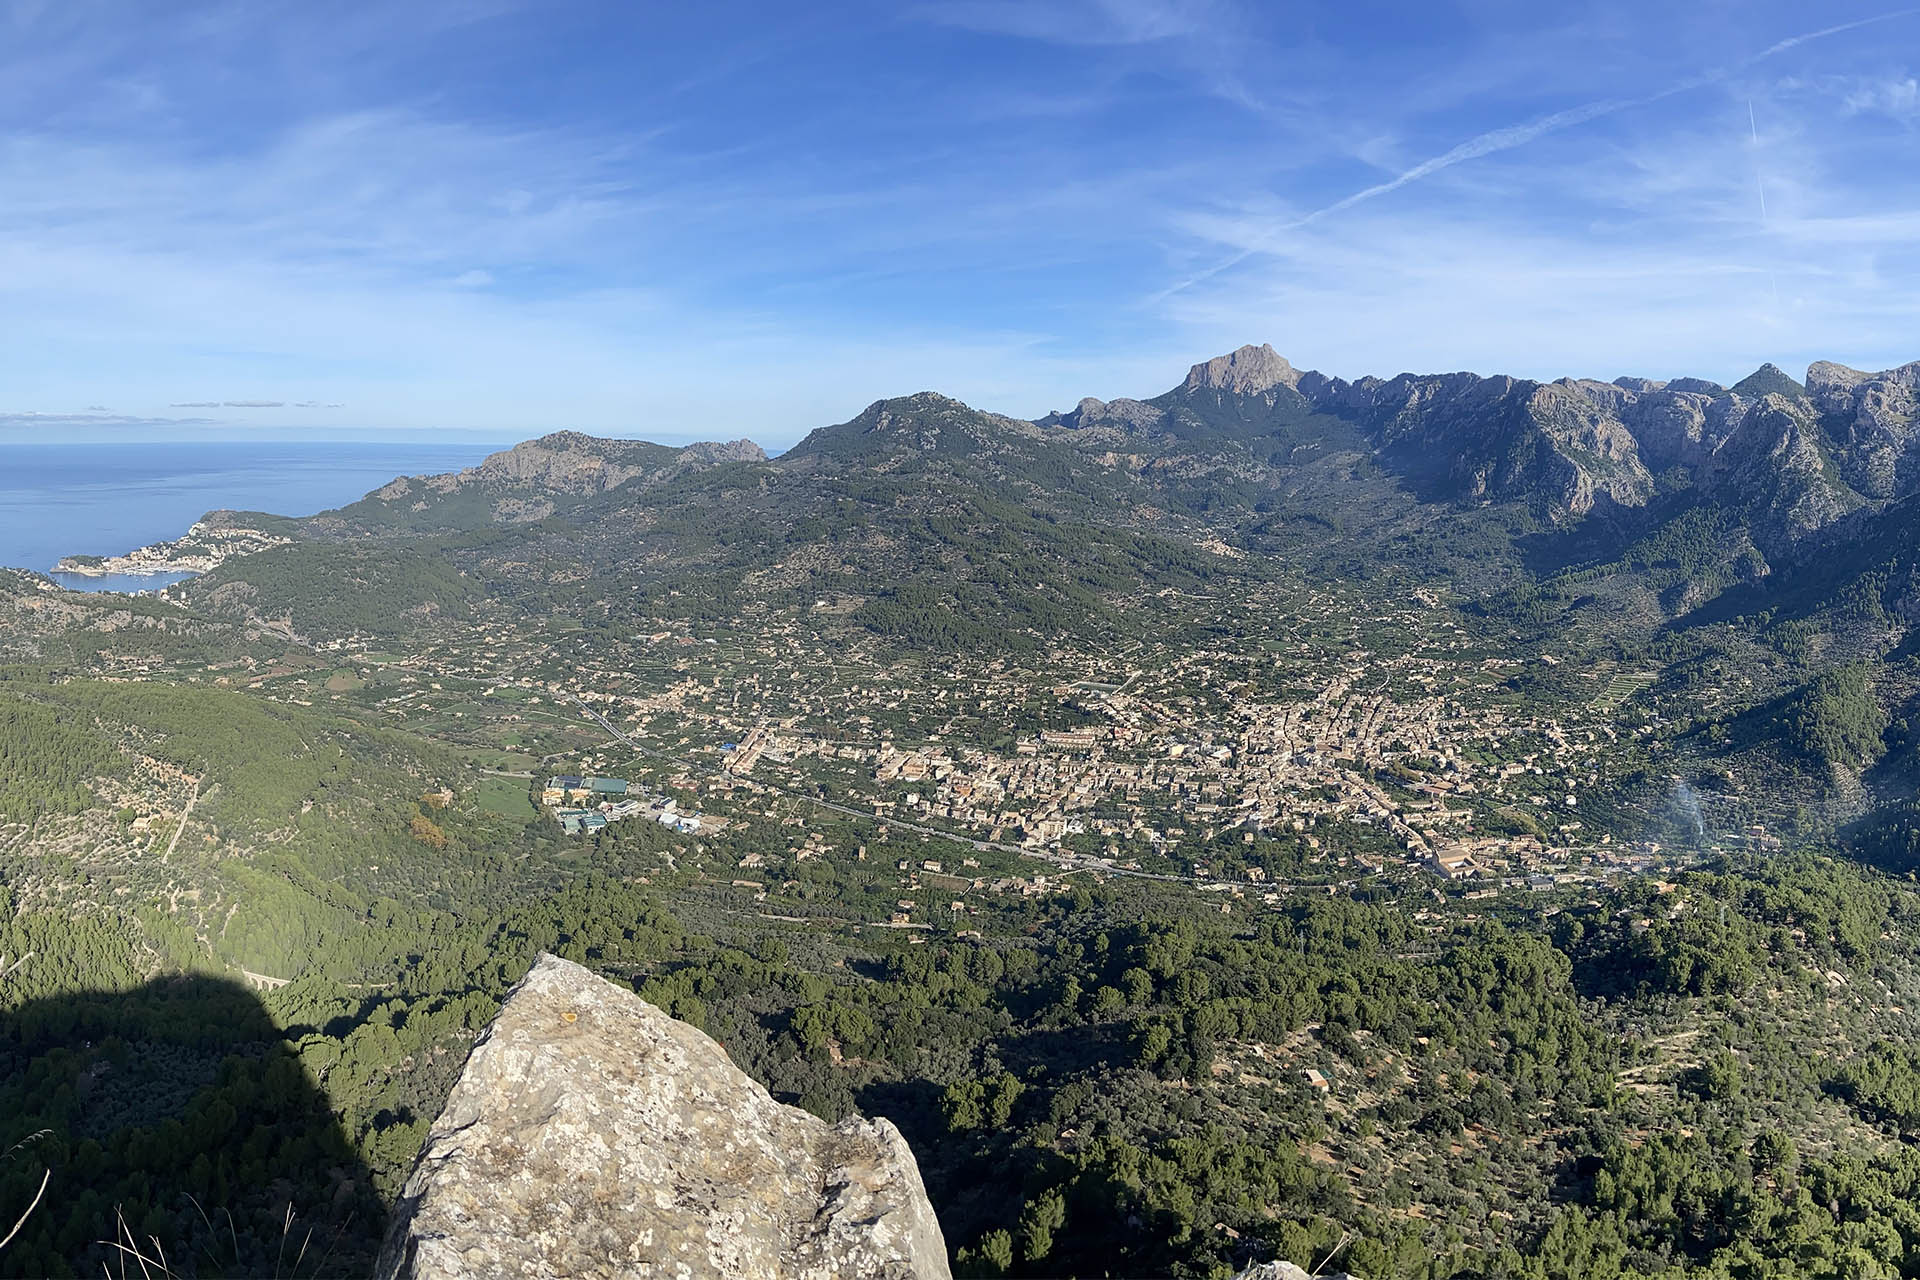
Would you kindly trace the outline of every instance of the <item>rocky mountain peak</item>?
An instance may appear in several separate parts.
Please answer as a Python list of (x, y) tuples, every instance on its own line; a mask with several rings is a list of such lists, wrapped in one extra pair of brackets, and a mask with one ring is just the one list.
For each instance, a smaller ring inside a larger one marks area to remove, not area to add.
[(583, 432), (568, 429), (548, 433), (542, 436), (517, 444), (513, 448), (541, 448), (554, 451), (571, 450), (591, 450), (608, 442), (602, 438), (593, 436)]
[(520, 443), (507, 450), (489, 455), (478, 467), (462, 474), (465, 479), (494, 487), (528, 486), (564, 494), (598, 493), (621, 482), (633, 473), (609, 464), (610, 442), (573, 431), (562, 431)]
[(949, 1280), (945, 1244), (910, 1151), (891, 1122), (852, 1117), (835, 1125), (775, 1101), (708, 1036), (576, 964), (543, 953), (479, 1039), (403, 1190), (378, 1267), (381, 1277), (417, 1280), (541, 1275), (735, 1277), (829, 1280), (852, 1276), (891, 1280)]
[(1777, 366), (1769, 362), (1763, 364), (1754, 372), (1731, 388), (1734, 394), (1750, 399), (1757, 399), (1770, 394), (1778, 394), (1793, 399), (1804, 399), (1807, 394), (1806, 388)]
[(957, 399), (933, 391), (923, 391), (914, 394), (875, 401), (848, 423), (816, 430), (812, 436), (842, 432), (853, 428), (863, 435), (914, 434), (929, 430), (936, 432), (944, 428), (968, 427), (977, 430), (991, 430), (1008, 426), (1029, 425), (976, 409)]
[(1910, 405), (1920, 387), (1920, 362), (1913, 362), (1891, 370), (1868, 372), (1831, 362), (1816, 362), (1807, 369), (1806, 392), (1824, 413), (1848, 413), (1891, 401)]
[(1809, 365), (1805, 381), (1810, 390), (1818, 390), (1830, 388), (1849, 388), (1872, 377), (1870, 373), (1831, 361), (1817, 361)]
[(637, 479), (657, 481), (697, 467), (732, 461), (765, 461), (766, 454), (748, 439), (722, 443), (706, 442), (676, 448), (642, 441), (599, 438), (574, 431), (561, 431), (515, 445), (511, 449), (489, 455), (479, 466), (462, 475), (495, 488), (533, 488), (569, 496), (600, 493)]
[(1164, 415), (1162, 410), (1145, 402), (1123, 397), (1110, 401), (1104, 401), (1094, 397), (1084, 397), (1077, 404), (1075, 409), (1065, 414), (1054, 413), (1036, 421), (1038, 425), (1084, 430), (1108, 426), (1123, 431), (1143, 430), (1157, 423)]
[(993, 453), (1038, 441), (1041, 433), (1034, 423), (972, 408), (963, 402), (933, 391), (875, 401), (849, 421), (813, 430), (781, 458), (783, 465), (808, 467), (862, 465), (888, 469), (904, 465), (910, 457), (953, 459)]
[(1181, 387), (1185, 391), (1208, 389), (1242, 395), (1260, 395), (1277, 386), (1296, 387), (1302, 375), (1267, 343), (1259, 346), (1245, 345), (1230, 353), (1193, 365)]

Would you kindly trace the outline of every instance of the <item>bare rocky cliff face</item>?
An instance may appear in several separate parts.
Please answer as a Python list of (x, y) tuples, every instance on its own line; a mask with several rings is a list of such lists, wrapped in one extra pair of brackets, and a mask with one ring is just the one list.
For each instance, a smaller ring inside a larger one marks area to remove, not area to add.
[(1240, 395), (1258, 395), (1268, 393), (1276, 386), (1297, 387), (1302, 375), (1268, 343), (1259, 346), (1245, 345), (1231, 353), (1196, 364), (1191, 368), (1181, 390), (1191, 393), (1203, 389), (1229, 392)]
[(1769, 364), (1731, 388), (1697, 378), (1538, 381), (1463, 373), (1362, 378), (1354, 382), (1295, 369), (1269, 347), (1246, 347), (1194, 366), (1181, 386), (1149, 403), (1092, 400), (1042, 423), (1084, 429), (1095, 425), (1151, 433), (1175, 403), (1217, 405), (1228, 399), (1286, 409), (1290, 395), (1299, 409), (1340, 417), (1359, 426), (1378, 455), (1431, 499), (1532, 501), (1550, 512), (1579, 518), (1603, 503), (1639, 508), (1676, 481), (1744, 516), (1761, 544), (1784, 552), (1861, 509), (1920, 494), (1920, 362), (1873, 374), (1822, 361), (1809, 367), (1804, 386)]
[(1445, 476), (1457, 497), (1475, 499), (1533, 498), (1574, 515), (1584, 515), (1602, 496), (1622, 506), (1639, 506), (1653, 493), (1653, 480), (1638, 456), (1634, 438), (1622, 422), (1566, 384), (1464, 374), (1421, 376), (1403, 374), (1391, 380), (1363, 379), (1349, 386), (1336, 379), (1307, 384), (1324, 404), (1356, 413), (1384, 454), (1416, 472), (1424, 459), (1428, 473)]
[(948, 1280), (947, 1250), (911, 1153), (891, 1122), (853, 1117), (834, 1125), (775, 1101), (707, 1036), (576, 964), (543, 954), (480, 1039), (406, 1186), (377, 1270), (386, 1280), (478, 1280), (482, 1277), (768, 1277), (783, 1280)]

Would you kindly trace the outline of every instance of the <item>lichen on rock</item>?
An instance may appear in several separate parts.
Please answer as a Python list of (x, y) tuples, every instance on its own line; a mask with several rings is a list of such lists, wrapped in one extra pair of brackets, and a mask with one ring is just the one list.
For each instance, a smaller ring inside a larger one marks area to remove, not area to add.
[(950, 1276), (944, 1241), (909, 1149), (890, 1121), (851, 1117), (836, 1125), (775, 1101), (708, 1036), (576, 964), (543, 953), (482, 1036), (426, 1142), (394, 1216), (378, 1269), (381, 1277), (433, 1280), (473, 1277), (776, 1277), (782, 1280), (920, 1280)]

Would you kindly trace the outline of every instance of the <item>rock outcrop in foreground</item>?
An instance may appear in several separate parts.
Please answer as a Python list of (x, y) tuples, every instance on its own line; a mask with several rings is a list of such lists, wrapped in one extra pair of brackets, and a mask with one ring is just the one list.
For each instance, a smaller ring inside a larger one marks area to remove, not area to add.
[(1359, 1280), (1345, 1272), (1314, 1277), (1297, 1265), (1287, 1261), (1255, 1263), (1239, 1273), (1233, 1280)]
[(853, 1117), (834, 1125), (775, 1101), (706, 1035), (575, 964), (543, 954), (480, 1039), (405, 1188), (380, 1261), (380, 1276), (438, 1280), (460, 1277), (753, 1277), (918, 1280), (949, 1277), (945, 1245), (909, 1148), (891, 1122)]

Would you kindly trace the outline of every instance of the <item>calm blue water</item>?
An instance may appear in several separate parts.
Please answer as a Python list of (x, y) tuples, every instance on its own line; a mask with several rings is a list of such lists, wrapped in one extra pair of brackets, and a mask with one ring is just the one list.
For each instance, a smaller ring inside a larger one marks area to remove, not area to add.
[[(468, 467), (501, 446), (469, 443), (266, 442), (116, 444), (0, 444), (0, 564), (46, 572), (60, 557), (71, 554), (114, 555), (179, 535), (207, 511), (226, 508), (299, 516), (344, 505), (400, 475), (430, 474)], [(127, 590), (165, 585), (166, 579), (92, 579), (62, 575), (65, 585), (92, 590)]]

